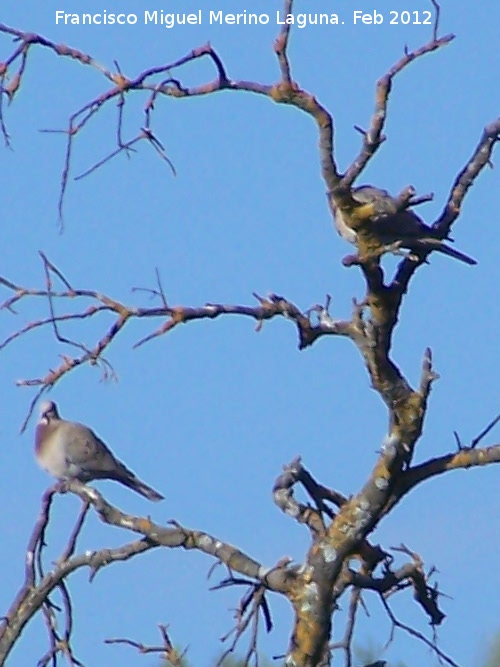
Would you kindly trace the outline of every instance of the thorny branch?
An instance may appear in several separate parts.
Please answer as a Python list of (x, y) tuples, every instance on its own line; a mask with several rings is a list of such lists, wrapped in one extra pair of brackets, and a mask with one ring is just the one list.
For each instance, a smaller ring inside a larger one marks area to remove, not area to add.
[(352, 667), (352, 648), (353, 638), (357, 614), (361, 603), (361, 590), (358, 588), (353, 588), (350, 594), (350, 598), (346, 624), (343, 639), (330, 645), (331, 651), (340, 649), (344, 650), (345, 660), (345, 667)]
[[(115, 376), (115, 371), (103, 354), (130, 320), (150, 318), (164, 320), (163, 324), (151, 333), (137, 342), (134, 347), (138, 347), (171, 331), (179, 325), (202, 319), (214, 319), (222, 315), (238, 315), (253, 318), (257, 323), (257, 330), (261, 329), (264, 322), (278, 316), (283, 317), (295, 324), (299, 337), (299, 348), (303, 349), (313, 344), (315, 340), (326, 335), (355, 335), (352, 322), (333, 319), (328, 312), (329, 298), (326, 306), (315, 305), (304, 313), (294, 304), (283, 297), (274, 294), (264, 297), (253, 294), (258, 303), (254, 306), (209, 303), (199, 307), (169, 305), (159, 282), (158, 289), (150, 290), (160, 301), (160, 306), (146, 307), (125, 304), (98, 291), (75, 288), (45, 255), (41, 253), (46, 280), (46, 289), (28, 289), (0, 276), (0, 283), (12, 294), (0, 304), (0, 310), (15, 312), (14, 307), (31, 297), (47, 299), (50, 316), (29, 323), (0, 342), (0, 351), (25, 334), (47, 326), (52, 328), (57, 341), (65, 346), (77, 348), (82, 353), (76, 356), (69, 356), (64, 349), (61, 363), (42, 377), (18, 380), (18, 386), (39, 387), (22, 428), (23, 431), (39, 397), (72, 370), (86, 363), (101, 369), (105, 379)], [(114, 319), (102, 337), (92, 345), (85, 345), (63, 336), (59, 327), (65, 322), (77, 320), (89, 320), (103, 314), (111, 315)], [(56, 314), (55, 300), (70, 300), (72, 305), (79, 300), (90, 301), (90, 305), (75, 312)], [(58, 291), (53, 290), (52, 278), (53, 274), (61, 281), (65, 289)]]
[(118, 638), (105, 640), (105, 644), (125, 644), (137, 649), (142, 654), (159, 653), (161, 658), (169, 662), (174, 667), (182, 667), (183, 663), (183, 659), (186, 653), (187, 649), (180, 653), (176, 650), (168, 633), (168, 626), (159, 624), (159, 629), (163, 644), (160, 646), (150, 646), (128, 639)]
[[(81, 664), (74, 654), (71, 643), (73, 627), (73, 607), (67, 583), (68, 575), (82, 567), (89, 567), (89, 581), (93, 580), (99, 570), (115, 562), (124, 561), (157, 547), (197, 549), (226, 564), (231, 574), (211, 590), (240, 585), (248, 587), (235, 614), (236, 626), (223, 640), (234, 634), (234, 640), (221, 659), (231, 653), (246, 630), (250, 628), (251, 634), (247, 660), (257, 656), (257, 638), (260, 611), (268, 633), (272, 628), (271, 612), (265, 595), (267, 590), (281, 593), (293, 600), (294, 590), (305, 568), (291, 565), (290, 559), (284, 558), (270, 568), (264, 567), (234, 547), (200, 531), (193, 531), (172, 520), (170, 528), (153, 523), (150, 519), (126, 514), (106, 501), (98, 491), (75, 481), (57, 484), (44, 493), (39, 517), (29, 541), (26, 559), (25, 581), (4, 619), (0, 632), (0, 661), (5, 659), (28, 621), (41, 609), (44, 614), (51, 647), (39, 662), (45, 665), (59, 654), (67, 656), (77, 665)], [(359, 591), (363, 589), (375, 591), (385, 597), (412, 584), (416, 599), (430, 617), (433, 625), (438, 625), (445, 616), (437, 607), (438, 588), (429, 586), (420, 556), (403, 546), (394, 549), (410, 556), (411, 562), (394, 570), (391, 566), (393, 558), (387, 552), (364, 541), (351, 555), (359, 560), (359, 571), (345, 567), (342, 578), (336, 586), (337, 593), (353, 586), (345, 639), (330, 648), (343, 648), (346, 653), (346, 665), (351, 664), (351, 644), (357, 608), (362, 601)], [(43, 569), (42, 558), (54, 495), (69, 491), (77, 495), (84, 501), (74, 527), (60, 557), (48, 573)], [(103, 522), (140, 534), (140, 539), (117, 548), (106, 548), (75, 555), (77, 542), (91, 506)], [(283, 506), (278, 492), (290, 473), (294, 474), (294, 483), (300, 482), (319, 504), (326, 500), (341, 507), (350, 502), (340, 493), (327, 489), (316, 481), (297, 459), (285, 467), (285, 472), (275, 482), (275, 497), (278, 507)], [(61, 610), (50, 597), (57, 588), (61, 596), (65, 630), (62, 634), (58, 631), (57, 615)], [(167, 642), (161, 647), (145, 647), (130, 640), (109, 640), (108, 643), (129, 643), (144, 652), (167, 652)], [(433, 640), (424, 640), (438, 655), (447, 659)], [(375, 576), (375, 570), (382, 565), (382, 576)], [(234, 577), (235, 571), (251, 579)], [(475, 448), (468, 450), (475, 454), (483, 450)], [(419, 637), (420, 633), (410, 630), (413, 635)], [(396, 626), (407, 628), (398, 621)], [(318, 543), (317, 535), (312, 538)]]
[[(261, 584), (256, 584), (250, 581), (229, 576), (210, 590), (217, 590), (231, 586), (245, 585), (249, 588), (240, 600), (238, 608), (234, 611), (235, 625), (227, 634), (222, 637), (220, 641), (225, 642), (234, 634), (234, 638), (230, 645), (223, 653), (217, 663), (217, 667), (221, 666), (228, 655), (233, 653), (239, 641), (250, 627), (250, 636), (249, 645), (244, 660), (245, 666), (253, 657), (255, 667), (258, 667), (258, 637), (260, 613), (264, 619), (266, 632), (271, 632), (273, 626), (269, 604), (265, 596), (266, 590), (265, 586)], [(288, 561), (283, 561), (283, 564), (288, 564)]]
[[(405, 48), (404, 56), (390, 68), (377, 83), (375, 108), (367, 131), (360, 130), (364, 139), (359, 153), (343, 175), (338, 170), (334, 162), (333, 120), (331, 115), (313, 95), (301, 89), (292, 78), (290, 61), (287, 52), (291, 26), (287, 24), (283, 25), (274, 45), (281, 72), (281, 81), (275, 85), (229, 78), (222, 59), (209, 43), (198, 47), (184, 56), (167, 64), (148, 68), (136, 75), (129, 77), (123, 74), (115, 62), (116, 71), (109, 70), (90, 55), (62, 44), (58, 44), (40, 35), (27, 33), (0, 23), (0, 32), (12, 36), (18, 44), (0, 66), (0, 91), (12, 102), (22, 83), (29, 51), (35, 46), (47, 48), (60, 57), (70, 58), (97, 70), (112, 86), (70, 115), (67, 129), (58, 131), (67, 135), (66, 153), (61, 179), (59, 213), (62, 220), (64, 198), (67, 188), (75, 139), (99, 111), (109, 102), (117, 99), (117, 148), (75, 178), (81, 178), (91, 173), (122, 152), (128, 153), (138, 142), (145, 140), (166, 163), (175, 171), (162, 143), (156, 136), (152, 127), (152, 116), (158, 97), (184, 98), (195, 97), (225, 90), (249, 92), (266, 96), (276, 102), (294, 106), (310, 115), (318, 126), (320, 160), (323, 178), (328, 192), (333, 192), (337, 189), (349, 190), (385, 139), (383, 132), (387, 116), (388, 102), (395, 77), (412, 62), (448, 44), (454, 39), (454, 35), (438, 36), (439, 4), (434, 1), (435, 19), (431, 41), (412, 51)], [(458, 177), (437, 227), (447, 232), (459, 212), (460, 205), (467, 190), (490, 158), (492, 149), (498, 138), (500, 119), (487, 128), (474, 155)], [(216, 74), (215, 80), (193, 87), (186, 86), (177, 78), (172, 77), (171, 72), (195, 60), (206, 57), (213, 63)], [(123, 138), (123, 117), (128, 94), (136, 91), (148, 93), (144, 108), (144, 118), (137, 135), (126, 142)], [(10, 146), (10, 139), (5, 124), (3, 109), (0, 104), (0, 127), (6, 143)], [(293, 0), (284, 0), (283, 16), (293, 13)]]
[[(361, 595), (355, 593), (361, 590), (372, 590), (387, 598), (396, 592), (411, 586), (414, 592), (414, 598), (429, 618), (433, 628), (441, 624), (445, 616), (438, 605), (438, 597), (443, 595), (436, 586), (428, 582), (435, 569), (426, 575), (421, 557), (403, 545), (392, 549), (408, 555), (412, 561), (396, 569), (392, 567), (393, 557), (379, 546), (374, 546), (369, 543), (366, 536), (375, 529), (377, 520), (367, 529), (364, 541), (359, 539), (349, 552), (349, 558), (358, 560), (358, 570), (353, 570), (345, 560), (335, 585), (335, 600), (339, 599), (346, 588), (353, 587), (344, 638), (330, 646), (330, 650), (341, 648), (345, 651), (345, 666), (352, 665), (352, 638), (357, 610), (362, 601)], [(330, 510), (320, 509), (315, 510), (296, 501), (293, 492), (293, 486), (300, 482), (312, 496), (316, 504), (327, 497), (342, 509), (354, 503), (352, 522), (357, 519), (358, 537), (365, 524), (369, 522), (369, 513), (376, 500), (369, 482), (356, 499), (346, 499), (338, 492), (323, 489), (303, 467), (299, 458), (284, 468), (284, 473), (277, 478), (274, 488), (275, 501), (279, 508), (301, 523), (305, 523), (310, 527), (314, 543), (307, 562), (311, 568), (319, 550), (323, 548), (328, 554), (328, 558), (335, 558), (336, 551), (327, 540), (336, 530), (348, 536), (353, 527), (341, 524), (342, 512), (334, 517), (327, 530), (321, 526), (322, 512), (331, 518)], [(395, 479), (393, 496), (388, 495), (388, 507), (393, 507), (400, 484), (406, 494), (423, 479), (421, 470), (433, 469), (434, 464), (432, 460), (401, 472)], [(469, 448), (470, 458), (466, 461), (467, 453), (462, 449), (456, 455), (455, 465), (445, 468), (449, 470), (462, 466), (481, 465), (487, 456), (490, 462), (500, 462), (500, 444), (487, 448), (482, 448), (479, 455), (476, 448)], [(386, 443), (372, 474), (371, 481), (383, 494), (384, 488), (375, 475), (384, 465), (383, 460), (393, 446)], [(432, 639), (425, 639), (425, 643), (433, 648), (438, 656), (446, 660), (450, 660), (438, 647), (436, 633)], [(375, 574), (377, 567), (383, 567), (381, 576)], [(414, 631), (412, 636), (421, 637), (421, 633)], [(408, 627), (398, 622), (398, 627)], [(384, 509), (381, 516), (389, 511)], [(490, 456), (494, 449), (496, 455)], [(389, 618), (394, 622), (392, 613)]]
[(382, 577), (376, 577), (351, 571), (349, 573), (351, 583), (357, 588), (377, 591), (384, 594), (389, 594), (401, 587), (401, 582), (410, 581), (413, 587), (415, 599), (422, 607), (431, 620), (430, 621), (433, 626), (440, 625), (446, 616), (439, 608), (437, 604), (438, 591), (430, 587), (427, 582), (421, 557), (414, 552), (410, 552), (406, 547), (401, 547), (396, 550), (404, 552), (412, 558), (413, 563), (408, 563), (397, 570), (390, 570), (388, 566), (386, 571)]
[(433, 641), (429, 640), (425, 635), (406, 624), (399, 621), (396, 617), (391, 609), (389, 603), (381, 594), (380, 599), (393, 625), (393, 630), (391, 631), (391, 635), (387, 643), (387, 645), (391, 642), (394, 636), (394, 628), (400, 628), (429, 647), (434, 652), (435, 652), (439, 659), (447, 663), (453, 667), (461, 667), (454, 660), (440, 649), (435, 640)]
[[(57, 483), (44, 493), (39, 517), (29, 541), (26, 558), (25, 581), (0, 625), (0, 665), (4, 663), (26, 624), (38, 611), (42, 610), (49, 635), (50, 648), (39, 662), (44, 665), (55, 660), (58, 654), (66, 655), (77, 665), (81, 664), (74, 655), (71, 643), (73, 624), (73, 606), (67, 584), (68, 577), (83, 566), (89, 568), (89, 581), (93, 580), (99, 570), (113, 563), (124, 561), (157, 547), (195, 549), (213, 557), (228, 567), (231, 572), (237, 572), (251, 579), (246, 582), (254, 588), (256, 609), (262, 609), (269, 630), (270, 613), (264, 593), (268, 590), (286, 594), (295, 569), (288, 567), (290, 561), (284, 560), (273, 567), (265, 567), (236, 548), (204, 532), (186, 528), (172, 520), (169, 527), (156, 524), (147, 518), (128, 515), (106, 501), (98, 491), (79, 482)], [(46, 543), (45, 535), (49, 525), (51, 507), (56, 493), (70, 491), (82, 498), (83, 504), (66, 546), (57, 561), (47, 573), (42, 564), (42, 552)], [(103, 522), (139, 534), (141, 538), (116, 548), (106, 548), (75, 554), (78, 537), (82, 530), (90, 506)], [(64, 619), (64, 633), (58, 632), (56, 616), (62, 610), (52, 602), (51, 596), (56, 589), (61, 594)], [(246, 606), (242, 605), (242, 615), (246, 610)]]

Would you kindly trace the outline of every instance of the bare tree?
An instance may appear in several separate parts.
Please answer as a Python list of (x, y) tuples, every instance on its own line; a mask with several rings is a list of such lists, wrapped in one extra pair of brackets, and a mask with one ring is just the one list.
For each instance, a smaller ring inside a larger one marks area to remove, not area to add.
[[(164, 98), (179, 100), (223, 91), (248, 92), (290, 106), (310, 116), (317, 126), (319, 162), (333, 217), (343, 224), (343, 235), (356, 245), (356, 253), (343, 259), (345, 265), (358, 267), (366, 286), (362, 298), (353, 300), (351, 317), (342, 321), (331, 314), (331, 298), (303, 310), (284, 295), (255, 295), (254, 305), (213, 303), (175, 306), (169, 304), (158, 273), (156, 285), (147, 291), (156, 301), (155, 306), (121, 302), (95, 289), (81, 289), (46, 255), (41, 253), (45, 281), (42, 287), (32, 289), (5, 275), (0, 280), (6, 295), (0, 308), (8, 316), (34, 299), (48, 302), (50, 315), (18, 328), (0, 344), (3, 353), (19, 338), (34, 330), (50, 329), (58, 342), (74, 349), (44, 375), (19, 382), (35, 389), (23, 427), (27, 425), (39, 398), (78, 367), (87, 364), (100, 368), (105, 377), (115, 372), (105, 355), (124, 329), (147, 317), (156, 323), (148, 335), (137, 340), (136, 347), (169, 333), (180, 324), (232, 314), (255, 321), (259, 329), (265, 321), (283, 317), (297, 329), (300, 350), (327, 336), (349, 338), (360, 353), (371, 383), (385, 403), (389, 427), (368, 479), (350, 498), (320, 482), (298, 458), (286, 464), (274, 483), (273, 496), (278, 508), (309, 531), (311, 545), (298, 566), (285, 557), (269, 568), (237, 547), (201, 529), (192, 530), (174, 521), (162, 526), (147, 518), (129, 515), (109, 503), (98, 491), (75, 480), (56, 484), (43, 495), (40, 514), (28, 544), (24, 582), (3, 619), (0, 629), (0, 664), (4, 664), (30, 619), (41, 613), (48, 629), (49, 646), (39, 665), (54, 664), (63, 655), (70, 664), (81, 665), (73, 651), (73, 604), (68, 582), (71, 573), (88, 567), (92, 577), (111, 563), (130, 559), (156, 548), (196, 549), (224, 564), (228, 573), (215, 588), (243, 588), (225, 658), (247, 630), (251, 633), (245, 661), (257, 660), (257, 639), (261, 623), (268, 632), (273, 628), (270, 593), (286, 597), (295, 615), (285, 659), (288, 666), (305, 667), (330, 664), (334, 650), (342, 651), (346, 667), (351, 667), (354, 630), (365, 591), (375, 593), (394, 628), (401, 628), (429, 646), (444, 664), (458, 664), (438, 646), (435, 630), (444, 619), (439, 590), (419, 553), (405, 545), (384, 549), (369, 540), (380, 522), (410, 492), (426, 480), (456, 470), (500, 462), (500, 444), (482, 446), (500, 417), (495, 415), (470, 443), (456, 442), (456, 449), (414, 465), (415, 448), (421, 437), (432, 385), (436, 378), (430, 348), (424, 354), (419, 385), (413, 388), (391, 354), (394, 333), (411, 280), (434, 249), (442, 251), (468, 191), (488, 163), (500, 134), (500, 118), (488, 124), (468, 160), (458, 172), (442, 211), (430, 227), (424, 226), (412, 209), (432, 196), (418, 195), (410, 185), (395, 197), (378, 188), (362, 192), (353, 186), (382, 145), (390, 95), (396, 76), (411, 63), (451, 42), (453, 35), (439, 35), (439, 7), (434, 0), (435, 18), (430, 41), (404, 54), (376, 83), (376, 103), (368, 128), (360, 129), (360, 149), (345, 171), (340, 170), (335, 159), (332, 114), (294, 80), (288, 51), (291, 23), (284, 23), (273, 45), (281, 75), (274, 85), (233, 79), (215, 48), (207, 44), (168, 64), (149, 68), (134, 77), (100, 66), (91, 55), (34, 34), (0, 24), (0, 34), (14, 38), (14, 47), (0, 65), (2, 103), (14, 101), (26, 74), (29, 54), (38, 47), (96, 70), (108, 87), (72, 114), (65, 131), (66, 155), (62, 170), (59, 209), (61, 223), (75, 146), (91, 121), (107, 104), (118, 103), (117, 148), (92, 166), (82, 177), (142, 142), (150, 145), (162, 160), (173, 166), (153, 126), (154, 113)], [(48, 566), (44, 560), (45, 538), (55, 494), (69, 491), (82, 499), (81, 513), (56, 564)], [(109, 526), (117, 526), (138, 536), (121, 547), (78, 552), (77, 542), (90, 510)], [(434, 630), (430, 637), (401, 621), (391, 607), (392, 597), (408, 587)], [(91, 347), (65, 333), (65, 324), (92, 321), (104, 313), (113, 319)], [(132, 93), (147, 94), (141, 129), (131, 141), (123, 138), (123, 113)], [(154, 652), (179, 665), (183, 656), (175, 649), (165, 626), (160, 627), (161, 645), (145, 646), (139, 638), (109, 640), (126, 643), (144, 653)], [(185, 86), (180, 75), (185, 65), (202, 57), (213, 65), (214, 79), (196, 87)], [(332, 625), (341, 600), (349, 607), (344, 633)], [(381, 260), (389, 252), (401, 258), (394, 274), (390, 277)], [(5, 104), (0, 107), (0, 126), (6, 145), (10, 145)], [(294, 495), (298, 484), (304, 488), (311, 501), (302, 504)], [(293, 0), (284, 0), (283, 16), (293, 16)], [(394, 566), (394, 551), (406, 557), (405, 565)], [(63, 604), (59, 607), (52, 600), (57, 591)]]

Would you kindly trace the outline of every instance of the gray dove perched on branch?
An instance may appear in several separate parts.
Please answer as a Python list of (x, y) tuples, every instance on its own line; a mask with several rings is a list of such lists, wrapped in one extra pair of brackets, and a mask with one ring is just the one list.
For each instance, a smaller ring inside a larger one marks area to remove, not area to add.
[[(372, 236), (376, 238), (381, 246), (399, 246), (416, 252), (436, 250), (471, 265), (477, 264), (476, 260), (444, 243), (438, 236), (437, 231), (425, 224), (419, 216), (409, 209), (402, 209), (399, 200), (393, 197), (385, 190), (368, 185), (352, 188), (352, 198), (361, 205), (368, 204), (373, 204), (375, 209), (375, 215), (369, 218), (369, 230)], [(353, 244), (357, 244), (357, 231), (350, 226), (344, 216), (344, 212), (337, 206), (330, 194), (329, 200), (334, 217), (335, 228), (343, 239)]]
[(60, 418), (56, 404), (51, 400), (40, 405), (40, 419), (35, 431), (35, 455), (40, 466), (50, 474), (60, 480), (77, 480), (83, 483), (98, 479), (108, 479), (117, 481), (128, 487), (152, 501), (161, 501), (164, 497), (139, 479), (115, 457), (106, 445), (91, 429), (80, 423), (67, 421)]

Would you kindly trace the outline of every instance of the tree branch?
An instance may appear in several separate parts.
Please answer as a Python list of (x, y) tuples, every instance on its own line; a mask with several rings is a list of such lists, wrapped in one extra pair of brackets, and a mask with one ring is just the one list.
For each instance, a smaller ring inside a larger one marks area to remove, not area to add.
[[(25, 581), (6, 615), (0, 628), (0, 664), (4, 663), (26, 624), (43, 607), (46, 611), (45, 615), (51, 641), (51, 648), (44, 657), (45, 664), (59, 652), (70, 655), (76, 664), (70, 644), (72, 625), (72, 605), (65, 582), (69, 575), (84, 566), (90, 569), (90, 582), (98, 571), (112, 563), (126, 560), (160, 546), (171, 548), (195, 549), (214, 557), (232, 570), (251, 578), (267, 589), (286, 594), (295, 575), (288, 567), (289, 560), (270, 568), (265, 567), (236, 548), (204, 532), (183, 527), (175, 521), (171, 521), (172, 527), (165, 527), (154, 523), (148, 518), (128, 515), (106, 501), (98, 491), (77, 481), (63, 484), (59, 483), (45, 492), (42, 498), (42, 506), (39, 519), (29, 540)], [(44, 546), (44, 534), (50, 518), (50, 511), (54, 494), (64, 488), (79, 496), (84, 503), (65, 550), (50, 572), (44, 573), (41, 567), (38, 576), (34, 568), (35, 556)], [(106, 548), (74, 555), (75, 542), (87, 513), (88, 506), (92, 506), (103, 522), (140, 534), (142, 539), (114, 548)], [(50, 595), (56, 588), (62, 593), (66, 630), (61, 638), (52, 619), (54, 605), (50, 601)]]

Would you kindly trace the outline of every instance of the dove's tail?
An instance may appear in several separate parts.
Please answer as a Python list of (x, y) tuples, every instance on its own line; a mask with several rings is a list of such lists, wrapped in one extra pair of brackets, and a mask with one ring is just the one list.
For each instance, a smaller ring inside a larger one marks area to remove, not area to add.
[(157, 502), (163, 500), (165, 497), (158, 492), (135, 477), (127, 480), (120, 480), (124, 484), (130, 488), (153, 502)]
[(436, 249), (445, 254), (469, 265), (476, 265), (477, 261), (471, 257), (453, 248), (442, 242), (441, 242)]
[(122, 464), (119, 469), (114, 471), (109, 477), (119, 482), (143, 496), (152, 501), (157, 502), (164, 499), (164, 496), (143, 482), (138, 478), (127, 468)]

